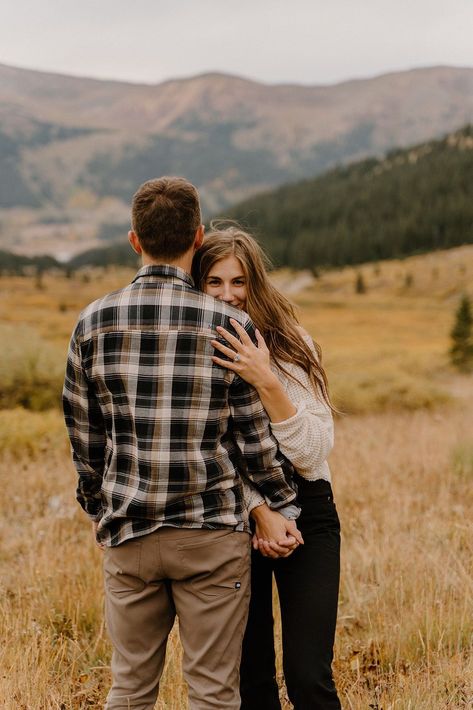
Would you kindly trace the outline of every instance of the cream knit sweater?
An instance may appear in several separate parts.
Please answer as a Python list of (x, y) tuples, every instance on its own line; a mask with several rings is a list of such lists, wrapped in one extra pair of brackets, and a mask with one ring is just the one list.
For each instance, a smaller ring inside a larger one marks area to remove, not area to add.
[[(283, 385), (288, 397), (297, 409), (293, 416), (281, 422), (271, 423), (272, 432), (278, 442), (280, 450), (287, 459), (292, 463), (298, 474), (308, 480), (324, 479), (330, 481), (331, 477), (327, 458), (333, 446), (334, 440), (333, 418), (330, 409), (314, 389), (307, 374), (297, 365), (289, 363), (284, 366), (299, 382), (294, 381), (283, 372), (275, 367), (273, 369)], [(264, 499), (253, 485), (243, 478), (245, 504), (249, 513), (255, 507), (263, 503)], [(308, 336), (304, 339), (313, 348), (312, 339)]]

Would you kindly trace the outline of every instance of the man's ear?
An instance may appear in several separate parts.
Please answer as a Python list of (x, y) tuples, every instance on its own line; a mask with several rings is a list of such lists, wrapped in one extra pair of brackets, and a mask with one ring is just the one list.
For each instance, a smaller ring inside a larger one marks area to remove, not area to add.
[(196, 230), (194, 244), (194, 249), (195, 251), (199, 249), (202, 245), (204, 238), (205, 227), (204, 225), (200, 225), (198, 229)]
[(136, 234), (134, 231), (130, 230), (128, 233), (128, 239), (130, 244), (133, 249), (137, 254), (141, 255), (143, 251)]

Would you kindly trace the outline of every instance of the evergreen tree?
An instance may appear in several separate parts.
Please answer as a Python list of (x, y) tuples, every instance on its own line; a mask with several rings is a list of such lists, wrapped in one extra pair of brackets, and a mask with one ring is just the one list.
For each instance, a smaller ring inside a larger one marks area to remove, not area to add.
[(362, 273), (359, 272), (357, 275), (355, 285), (355, 292), (358, 294), (362, 294), (366, 293), (366, 287), (364, 279)]
[(37, 266), (36, 270), (35, 281), (35, 286), (37, 290), (43, 290), (44, 288), (44, 284), (43, 280), (44, 270), (41, 266)]
[(459, 370), (463, 372), (470, 372), (473, 368), (473, 319), (470, 298), (465, 294), (462, 298), (456, 313), (456, 320), (451, 332), (451, 337), (453, 342), (450, 351), (450, 356), (452, 364)]

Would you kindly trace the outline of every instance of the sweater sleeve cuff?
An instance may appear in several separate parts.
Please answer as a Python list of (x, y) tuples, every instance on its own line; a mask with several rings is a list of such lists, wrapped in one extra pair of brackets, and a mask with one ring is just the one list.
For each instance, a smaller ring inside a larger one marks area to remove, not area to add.
[(275, 431), (284, 431), (289, 424), (289, 426), (298, 421), (306, 410), (306, 402), (302, 402), (297, 405), (297, 410), (295, 414), (288, 418), (282, 421), (278, 422), (270, 422), (271, 429)]

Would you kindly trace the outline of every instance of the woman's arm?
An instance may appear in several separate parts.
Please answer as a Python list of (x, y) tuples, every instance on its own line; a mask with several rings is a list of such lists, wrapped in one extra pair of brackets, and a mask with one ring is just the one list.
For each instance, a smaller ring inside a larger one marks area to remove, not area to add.
[(256, 330), (257, 345), (256, 347), (246, 332), (237, 321), (231, 319), (231, 323), (240, 336), (240, 340), (234, 336), (222, 327), (216, 328), (220, 333), (234, 349), (225, 346), (216, 340), (212, 340), (212, 345), (233, 360), (237, 354), (239, 358), (238, 363), (232, 363), (215, 356), (212, 358), (216, 363), (234, 371), (247, 382), (255, 387), (263, 405), (270, 418), (271, 422), (279, 422), (288, 419), (296, 413), (297, 409), (288, 397), (283, 386), (275, 373), (271, 370), (270, 361), (270, 354), (265, 342), (258, 330)]
[(261, 335), (257, 332), (258, 346), (255, 346), (245, 331), (237, 322), (232, 320), (232, 324), (241, 339), (236, 338), (223, 328), (217, 329), (234, 349), (226, 347), (217, 341), (212, 341), (213, 345), (233, 360), (237, 353), (240, 359), (235, 363), (214, 356), (213, 361), (232, 370), (255, 387), (270, 418), (272, 431), (278, 441), (281, 452), (292, 462), (299, 474), (309, 478), (313, 476), (314, 469), (323, 463), (332, 449), (334, 440), (332, 415), (329, 407), (314, 390), (309, 377), (301, 368), (291, 368), (298, 381), (285, 377), (287, 390), (271, 369), (269, 352)]
[[(288, 381), (288, 394), (293, 402), (297, 402), (297, 413), (290, 419), (280, 422), (272, 422), (271, 428), (281, 451), (291, 462), (301, 476), (308, 478), (314, 478), (314, 470), (320, 467), (327, 459), (333, 447), (334, 441), (334, 431), (332, 414), (328, 406), (309, 390), (305, 390), (302, 384)], [(298, 367), (298, 377), (301, 372)], [(309, 381), (306, 386), (311, 386)]]

